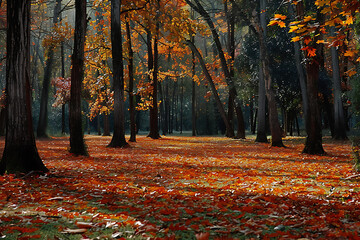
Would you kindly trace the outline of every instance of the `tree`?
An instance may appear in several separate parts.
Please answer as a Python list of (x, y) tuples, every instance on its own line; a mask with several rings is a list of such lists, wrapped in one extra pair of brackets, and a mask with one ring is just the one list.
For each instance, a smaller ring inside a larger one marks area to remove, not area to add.
[(124, 147), (128, 145), (125, 138), (125, 130), (124, 107), (124, 89), (123, 58), (122, 45), (121, 22), (120, 18), (121, 4), (121, 0), (111, 0), (111, 43), (112, 49), (113, 71), (113, 77), (114, 99), (114, 133), (111, 141), (108, 147)]
[[(40, 138), (44, 138), (48, 137), (46, 132), (47, 128), (48, 119), (48, 108), (49, 88), (51, 75), (53, 66), (54, 58), (54, 48), (56, 47), (52, 43), (49, 47), (46, 60), (43, 81), (43, 85), (41, 94), (39, 118), (37, 130), (37, 137)], [(56, 0), (53, 17), (53, 23), (54, 27), (58, 23), (61, 9), (61, 0)]]
[(225, 124), (226, 128), (231, 128), (229, 119), (227, 117), (224, 108), (220, 99), (219, 96), (218, 92), (210, 74), (207, 69), (206, 65), (200, 53), (192, 41), (188, 40), (187, 43), (189, 47), (190, 47), (192, 51), (198, 59), (201, 67), (209, 84), (211, 88), (211, 91), (213, 95), (221, 117)]
[[(191, 7), (193, 9), (201, 15), (204, 19), (208, 25), (213, 37), (218, 55), (220, 59), (221, 65), (222, 70), (224, 74), (226, 82), (229, 88), (229, 108), (231, 108), (229, 116), (232, 118), (233, 114), (233, 110), (234, 106), (239, 108), (239, 106), (235, 100), (237, 95), (237, 90), (236, 90), (233, 77), (231, 75), (228, 64), (225, 57), (220, 41), (219, 36), (217, 32), (213, 22), (210, 16), (207, 11), (206, 11), (198, 0), (194, 0), (194, 4), (189, 0), (185, 0)], [(226, 131), (227, 137), (235, 137), (234, 130), (231, 119), (227, 120), (231, 122), (230, 123)], [(233, 105), (235, 101), (238, 106)], [(237, 114), (238, 116), (242, 116), (242, 114)], [(243, 121), (242, 119), (238, 119), (238, 121)]]
[(338, 52), (338, 51), (335, 46), (332, 46), (331, 49), (332, 63), (333, 71), (333, 75), (334, 97), (334, 139), (346, 140), (347, 139), (345, 122), (343, 104), (341, 96), (341, 82)]
[(69, 116), (70, 138), (70, 152), (76, 155), (87, 155), (87, 152), (83, 137), (82, 117), (81, 104), (81, 99), (82, 83), (84, 76), (84, 51), (86, 31), (87, 26), (86, 17), (86, 0), (75, 0), (75, 20), (74, 47), (72, 57), (71, 82), (70, 100), (69, 109)]
[(131, 130), (129, 142), (136, 142), (136, 131), (135, 110), (135, 105), (136, 99), (134, 93), (134, 52), (132, 48), (131, 34), (130, 25), (130, 21), (127, 17), (126, 22), (126, 32), (127, 38), (128, 58), (128, 62), (129, 90), (129, 101), (130, 121), (130, 132)]
[(271, 144), (273, 146), (283, 147), (282, 138), (282, 131), (279, 123), (276, 102), (275, 96), (274, 92), (272, 88), (273, 87), (271, 75), (270, 76), (269, 57), (267, 52), (266, 39), (266, 23), (264, 15), (266, 11), (266, 0), (260, 0), (260, 6), (262, 14), (260, 18), (260, 26), (255, 26), (257, 30), (259, 38), (260, 50), (260, 60), (261, 68), (265, 84), (265, 88), (266, 96), (268, 101), (269, 119), (270, 130), (272, 135)]
[(30, 10), (31, 2), (26, 0), (21, 0), (17, 1), (7, 1), (7, 22), (8, 26), (7, 39), (6, 85), (6, 121), (6, 130), (5, 147), (0, 164), (0, 174), (9, 173), (27, 173), (32, 171), (47, 172), (48, 170), (44, 165), (37, 151), (33, 129), (31, 107), (30, 76)]
[[(153, 38), (151, 32), (148, 32), (148, 47), (149, 68), (150, 74), (152, 74), (151, 84), (152, 90), (152, 104), (150, 108), (150, 131), (147, 137), (151, 137), (152, 139), (156, 139), (160, 138), (159, 132), (158, 121), (158, 97), (157, 99), (158, 83), (159, 58), (158, 46), (160, 27), (159, 14), (160, 16), (160, 0), (156, 0), (156, 4), (155, 27), (155, 32)], [(153, 40), (153, 50), (152, 49), (152, 38)], [(154, 52), (149, 55), (149, 53), (149, 52)], [(152, 57), (152, 60), (149, 58)]]

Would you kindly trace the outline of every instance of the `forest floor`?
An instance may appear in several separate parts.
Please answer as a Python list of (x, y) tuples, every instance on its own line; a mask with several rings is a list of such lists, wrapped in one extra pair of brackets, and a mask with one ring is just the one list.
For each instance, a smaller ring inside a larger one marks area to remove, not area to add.
[[(0, 239), (188, 239), (299, 239), (360, 239), (360, 177), (353, 169), (351, 141), (337, 142), (325, 137), (323, 146), (327, 154), (323, 156), (314, 156), (302, 154), (304, 138), (295, 137), (283, 139), (287, 148), (269, 148), (268, 144), (254, 143), (254, 139), (237, 140), (220, 137), (179, 137), (167, 136), (157, 141), (139, 135), (137, 143), (130, 143), (131, 147), (123, 149), (106, 149), (111, 137), (85, 136), (90, 157), (76, 157), (66, 152), (69, 144), (67, 136), (37, 141), (39, 153), (50, 172), (42, 176), (27, 175), (20, 178), (12, 175), (0, 176)], [(0, 146), (5, 146), (2, 138)]]

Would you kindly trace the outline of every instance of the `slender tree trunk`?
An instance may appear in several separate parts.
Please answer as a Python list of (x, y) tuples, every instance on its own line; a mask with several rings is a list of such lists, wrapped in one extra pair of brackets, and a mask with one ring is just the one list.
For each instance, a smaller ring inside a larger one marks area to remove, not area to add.
[(131, 37), (130, 24), (128, 19), (127, 18), (126, 25), (127, 43), (129, 58), (128, 62), (129, 78), (129, 101), (130, 121), (130, 137), (129, 141), (132, 142), (136, 142), (136, 129), (135, 110), (135, 102), (136, 100), (134, 94), (134, 63), (133, 61), (134, 57), (134, 53), (132, 47), (132, 41)]
[[(341, 97), (341, 83), (340, 72), (338, 54), (336, 47), (332, 46), (331, 49), (332, 63), (333, 71), (333, 75), (334, 97), (334, 134), (333, 138), (336, 139), (343, 140), (347, 139), (346, 130), (346, 128), (344, 116), (343, 105)], [(335, 35), (334, 28), (331, 29), (333, 37)]]
[(259, 66), (259, 76), (258, 95), (258, 99), (257, 120), (257, 136), (255, 141), (258, 142), (268, 142), (266, 132), (266, 100), (265, 87), (265, 83), (263, 71), (261, 66)]
[(306, 124), (307, 136), (303, 153), (314, 154), (325, 154), (322, 146), (321, 123), (319, 107), (318, 102), (318, 90), (319, 68), (319, 64), (316, 60), (312, 60), (311, 62), (307, 64), (307, 87), (309, 103), (309, 112), (307, 115)]
[[(229, 70), (228, 66), (219, 38), (219, 36), (215, 27), (212, 20), (209, 15), (202, 6), (199, 0), (193, 0), (194, 2), (193, 4), (190, 0), (186, 0), (187, 3), (196, 11), (202, 16), (207, 23), (211, 31), (218, 55), (220, 59), (221, 64), (223, 73), (224, 73), (227, 84), (229, 88), (229, 92), (230, 94), (234, 94), (234, 96), (233, 101), (237, 97), (237, 93), (234, 82)], [(233, 127), (230, 128), (232, 129), (227, 129), (227, 136), (229, 137), (233, 137), (235, 136)], [(231, 122), (229, 119), (230, 124), (231, 126)], [(233, 104), (232, 106), (230, 106), (232, 109)]]
[[(42, 92), (41, 91), (40, 109), (39, 118), (37, 130), (37, 137), (40, 138), (46, 138), (48, 137), (46, 132), (47, 128), (48, 120), (48, 108), (49, 88), (50, 82), (53, 65), (54, 59), (54, 46), (50, 46), (48, 50), (48, 54), (46, 62), (46, 64), (44, 72)], [(56, 0), (56, 4), (54, 9), (53, 20), (53, 25), (57, 24), (59, 20), (59, 16), (61, 8), (61, 0)]]
[(231, 130), (232, 127), (226, 115), (224, 108), (220, 99), (214, 83), (206, 67), (206, 65), (200, 53), (197, 49), (195, 45), (190, 41), (187, 41), (187, 44), (195, 54), (197, 57), (200, 63), (200, 65), (202, 68), (206, 78), (210, 86), (216, 103), (220, 114), (222, 119), (224, 122), (227, 129), (229, 128), (231, 129), (227, 132), (235, 131), (232, 129)]
[(30, 10), (31, 2), (27, 0), (20, 0), (16, 1), (7, 1), (7, 22), (8, 26), (7, 33), (7, 48), (6, 71), (6, 94), (7, 98), (6, 105), (6, 131), (5, 146), (2, 158), (0, 162), (0, 174), (9, 173), (27, 173), (32, 171), (43, 172), (49, 171), (44, 165), (37, 151), (33, 130), (31, 106), (30, 73)]
[(75, 27), (74, 48), (72, 58), (71, 81), (71, 92), (69, 113), (70, 139), (70, 152), (76, 155), (87, 155), (87, 152), (83, 137), (82, 117), (81, 104), (81, 97), (82, 83), (84, 76), (84, 49), (86, 33), (86, 0), (75, 0), (75, 7), (76, 11), (75, 15)]
[(98, 115), (97, 118), (97, 128), (98, 134), (100, 137), (101, 133), (101, 126), (100, 119), (100, 115)]
[[(180, 104), (180, 133), (183, 133), (183, 111), (184, 95), (184, 91), (183, 78), (181, 81), (181, 87)], [(193, 129), (193, 133), (192, 137), (193, 136), (196, 136), (196, 132), (194, 130), (194, 127)], [(195, 135), (194, 135), (194, 131), (195, 133)], [(194, 84), (194, 81), (193, 82)]]
[[(192, 85), (192, 136), (196, 136), (196, 104), (196, 84), (195, 80), (196, 70), (195, 54), (192, 50), (191, 57), (191, 63)], [(191, 41), (195, 46), (195, 38), (193, 34), (191, 37)], [(183, 97), (182, 95), (181, 102), (181, 121), (182, 119), (182, 106), (183, 108), (182, 101)], [(193, 8), (191, 12), (192, 14), (192, 20), (194, 17), (194, 12)], [(181, 126), (181, 131), (182, 129), (182, 124)]]
[[(295, 62), (298, 74), (301, 92), (302, 98), (302, 103), (304, 118), (305, 119), (307, 118), (306, 115), (308, 111), (308, 100), (307, 93), (306, 80), (306, 76), (304, 68), (302, 63), (301, 46), (299, 42), (294, 42), (294, 52)], [(297, 8), (297, 15), (302, 18), (303, 12), (303, 2), (299, 2)], [(294, 20), (295, 20), (295, 16), (292, 4), (289, 4), (289, 10), (290, 14), (294, 16)], [(293, 37), (295, 37), (295, 35), (293, 32)]]
[(242, 105), (240, 103), (236, 103), (236, 107), (235, 108), (237, 116), (238, 121), (237, 122), (237, 126), (238, 128), (236, 138), (239, 139), (245, 139), (245, 126), (243, 113), (240, 106)]
[(260, 9), (261, 9), (259, 33), (258, 33), (260, 45), (260, 55), (261, 65), (265, 82), (265, 90), (268, 103), (269, 116), (271, 135), (272, 135), (271, 144), (273, 146), (284, 147), (282, 140), (282, 132), (279, 121), (278, 116), (275, 95), (272, 89), (272, 80), (270, 74), (269, 66), (269, 62), (266, 45), (266, 21), (265, 17), (266, 7), (266, 0), (260, 0)]
[[(160, 138), (158, 125), (158, 103), (157, 99), (158, 83), (158, 49), (159, 27), (159, 22), (158, 15), (160, 14), (159, 5), (159, 1), (161, 0), (157, 0), (157, 10), (158, 12), (156, 16), (156, 32), (154, 38), (154, 44), (153, 65), (153, 71), (152, 88), (152, 106), (150, 109), (150, 131), (148, 137), (152, 138), (153, 139), (158, 139)], [(152, 51), (153, 50), (148, 48), (148, 50)], [(150, 40), (151, 43), (151, 39), (151, 37), (148, 41)], [(150, 54), (148, 57), (150, 58)]]
[(0, 112), (0, 136), (5, 136), (6, 130), (6, 107), (1, 107)]
[[(303, 153), (314, 154), (324, 154), (325, 152), (322, 146), (322, 133), (320, 112), (319, 107), (318, 90), (319, 74), (320, 66), (323, 61), (321, 58), (322, 56), (321, 52), (322, 48), (321, 44), (316, 44), (316, 56), (311, 59), (309, 59), (306, 65), (307, 81), (307, 88), (309, 112), (306, 115), (306, 128), (307, 136)], [(323, 16), (318, 9), (317, 17), (321, 24)], [(320, 33), (316, 32), (317, 39), (313, 40), (316, 41), (321, 38)]]
[(104, 128), (103, 126), (104, 133), (103, 131), (103, 136), (110, 136), (110, 127), (109, 120), (109, 116), (108, 114), (104, 114), (103, 117), (103, 122)]
[[(64, 78), (65, 78), (65, 57), (64, 46), (64, 42), (62, 42), (60, 47), (61, 61), (61, 77)], [(65, 108), (66, 104), (62, 104), (62, 135), (64, 135), (66, 134), (66, 130), (65, 113)], [(60, 12), (60, 22), (62, 19), (62, 15)]]
[(128, 145), (125, 138), (125, 121), (124, 98), (124, 90), (123, 63), (122, 54), (123, 56), (122, 47), (121, 20), (120, 19), (121, 4), (121, 0), (111, 0), (111, 39), (113, 62), (113, 78), (114, 100), (114, 131), (112, 139), (108, 146), (109, 147), (124, 147)]

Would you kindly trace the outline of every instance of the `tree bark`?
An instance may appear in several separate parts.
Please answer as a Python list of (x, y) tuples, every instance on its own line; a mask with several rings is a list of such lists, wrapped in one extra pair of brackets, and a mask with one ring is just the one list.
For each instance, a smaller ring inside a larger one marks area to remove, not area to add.
[[(37, 130), (37, 137), (40, 138), (46, 138), (48, 137), (46, 131), (47, 131), (48, 117), (48, 108), (49, 88), (50, 82), (53, 65), (54, 59), (54, 46), (49, 46), (45, 69), (44, 72), (42, 92), (41, 91), (40, 109), (39, 118)], [(61, 0), (56, 0), (56, 4), (54, 9), (53, 20), (53, 25), (57, 24), (59, 20), (59, 16), (61, 8)]]
[[(196, 71), (195, 56), (194, 52), (192, 52), (192, 90), (192, 136), (196, 136), (197, 135), (196, 130), (196, 92), (195, 71)], [(193, 44), (194, 42), (194, 37), (192, 40)], [(182, 100), (181, 102), (181, 110), (182, 108)], [(181, 112), (181, 120), (182, 118), (182, 110)], [(182, 130), (182, 126), (181, 124), (181, 128)]]
[(111, 0), (111, 39), (113, 67), (113, 78), (114, 100), (114, 133), (111, 141), (108, 147), (124, 147), (128, 145), (125, 138), (125, 127), (124, 94), (123, 59), (122, 45), (121, 22), (120, 18), (121, 4), (121, 0)]
[(230, 128), (229, 132), (233, 131), (232, 127), (226, 115), (224, 108), (220, 99), (214, 83), (206, 67), (206, 65), (200, 53), (197, 49), (195, 45), (190, 41), (186, 41), (187, 44), (195, 54), (197, 57), (202, 68), (206, 78), (210, 86), (216, 103), (220, 114), (222, 119), (224, 122), (227, 129)]
[(103, 130), (104, 128), (103, 136), (108, 136), (112, 135), (110, 133), (110, 129), (109, 116), (108, 114), (104, 114), (103, 117), (103, 122), (104, 126)]
[[(320, 66), (323, 62), (322, 55), (322, 44), (316, 44), (316, 56), (311, 59), (308, 59), (306, 66), (307, 80), (307, 88), (309, 112), (306, 115), (306, 128), (307, 136), (304, 148), (302, 152), (304, 153), (320, 155), (325, 153), (325, 152), (322, 146), (322, 136), (321, 119), (320, 115), (318, 93), (319, 74)], [(321, 23), (323, 17), (319, 9), (317, 13), (317, 18)], [(314, 41), (315, 42), (321, 38), (319, 31), (317, 30), (315, 33), (317, 37)]]
[[(152, 88), (152, 105), (150, 108), (150, 131), (148, 135), (148, 137), (152, 138), (153, 139), (159, 139), (160, 137), (159, 133), (158, 120), (158, 103), (157, 99), (158, 83), (158, 49), (159, 27), (159, 13), (160, 15), (159, 2), (161, 0), (157, 0), (157, 12), (155, 22), (156, 22), (156, 26), (154, 39), (154, 43), (153, 62), (153, 68), (148, 68), (153, 70)], [(152, 52), (151, 43), (151, 38), (147, 40), (150, 41), (150, 48), (148, 48), (148, 52)], [(150, 58), (150, 55), (148, 55), (148, 58)]]
[(9, 173), (27, 173), (32, 171), (43, 172), (49, 171), (44, 165), (37, 151), (33, 130), (31, 106), (30, 73), (30, 10), (31, 2), (27, 0), (20, 0), (16, 1), (7, 1), (7, 22), (8, 26), (7, 35), (7, 50), (6, 73), (6, 120), (6, 131), (5, 146), (2, 158), (0, 162), (0, 174)]
[[(229, 88), (229, 94), (231, 94), (234, 96), (231, 96), (230, 101), (235, 101), (236, 96), (237, 98), (237, 93), (235, 85), (232, 77), (229, 70), (228, 66), (219, 38), (219, 36), (213, 23), (209, 15), (202, 6), (199, 0), (194, 0), (195, 4), (193, 4), (190, 0), (186, 0), (187, 3), (196, 11), (202, 16), (207, 23), (211, 31), (218, 55), (220, 59), (222, 70), (225, 76), (225, 79)], [(231, 129), (227, 129), (227, 137), (233, 137), (235, 136), (233, 127), (231, 127)], [(233, 108), (235, 102), (229, 104), (230, 106), (228, 107)], [(230, 121), (230, 125), (231, 125), (231, 121), (229, 120)]]
[(126, 24), (127, 44), (129, 57), (128, 61), (129, 81), (129, 101), (130, 121), (130, 137), (129, 141), (132, 142), (136, 142), (136, 129), (135, 110), (135, 102), (136, 100), (134, 94), (134, 63), (133, 61), (134, 57), (134, 53), (132, 47), (132, 43), (130, 27), (130, 23), (128, 19), (126, 20)]
[(265, 17), (266, 7), (266, 0), (260, 0), (260, 10), (261, 8), (260, 22), (259, 33), (258, 33), (260, 45), (260, 58), (263, 75), (265, 83), (265, 90), (268, 103), (269, 116), (271, 135), (272, 135), (271, 142), (271, 146), (284, 147), (282, 140), (282, 132), (279, 121), (278, 116), (275, 95), (272, 88), (272, 81), (269, 68), (269, 62), (266, 44), (266, 21)]
[[(302, 97), (302, 103), (304, 118), (305, 119), (307, 118), (306, 115), (308, 112), (308, 100), (306, 82), (306, 76), (302, 62), (301, 47), (299, 42), (294, 42), (294, 56), (297, 70), (299, 79), (300, 86)], [(300, 18), (303, 12), (303, 2), (299, 2), (298, 5), (300, 5), (296, 8), (298, 8), (297, 14)], [(295, 16), (292, 4), (289, 4), (289, 11), (291, 15)], [(293, 37), (295, 37), (295, 35), (293, 32)]]
[(75, 0), (75, 25), (74, 48), (72, 58), (71, 81), (71, 92), (69, 108), (69, 115), (70, 137), (70, 153), (74, 153), (76, 155), (88, 155), (84, 141), (83, 136), (82, 118), (81, 103), (81, 99), (82, 83), (84, 76), (84, 49), (86, 33), (86, 28), (87, 24), (86, 19), (86, 0)]
[[(333, 76), (334, 98), (334, 133), (333, 138), (339, 140), (347, 140), (346, 127), (344, 116), (344, 113), (342, 100), (341, 95), (341, 80), (340, 75), (339, 60), (338, 53), (336, 47), (332, 46), (331, 49), (332, 62), (333, 72)], [(335, 35), (334, 28), (332, 27), (331, 31), (333, 36)]]

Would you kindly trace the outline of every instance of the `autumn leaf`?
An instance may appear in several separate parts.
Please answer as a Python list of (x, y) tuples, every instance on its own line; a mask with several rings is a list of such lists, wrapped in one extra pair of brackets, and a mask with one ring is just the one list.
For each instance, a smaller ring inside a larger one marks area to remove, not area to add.
[(303, 39), (303, 40), (306, 45), (310, 45), (309, 44), (312, 40), (310, 36), (305, 36)]
[(345, 57), (354, 57), (357, 52), (356, 50), (347, 50), (344, 54)]
[(279, 19), (284, 20), (288, 17), (287, 16), (280, 14), (275, 14), (274, 17), (275, 19)]
[(292, 42), (296, 42), (300, 41), (300, 37), (298, 36), (296, 36), (292, 38), (291, 41)]
[(207, 233), (199, 233), (195, 235), (196, 239), (199, 240), (208, 240), (210, 235), (209, 232), (205, 232)]

